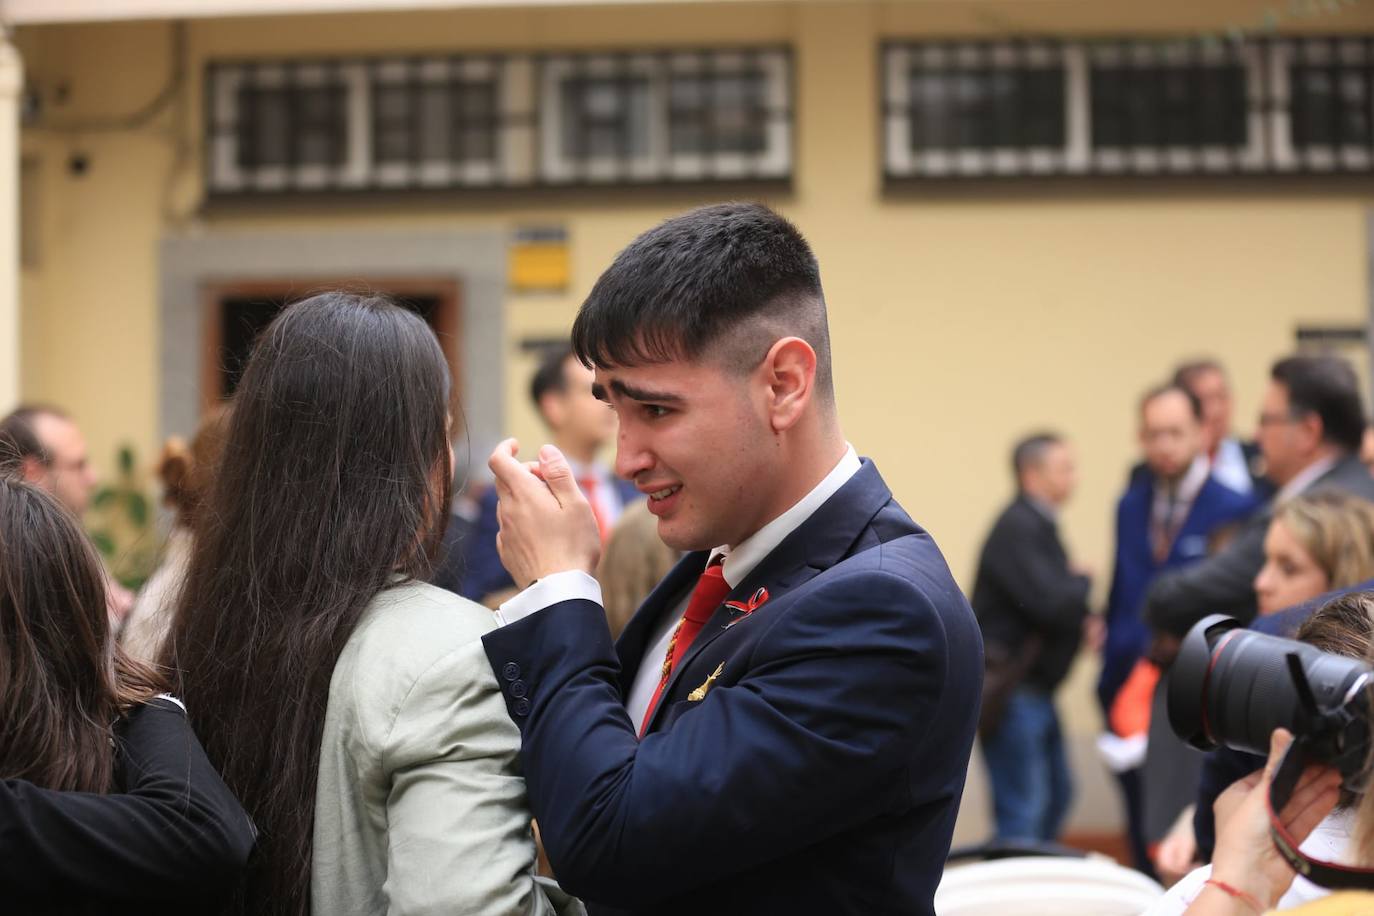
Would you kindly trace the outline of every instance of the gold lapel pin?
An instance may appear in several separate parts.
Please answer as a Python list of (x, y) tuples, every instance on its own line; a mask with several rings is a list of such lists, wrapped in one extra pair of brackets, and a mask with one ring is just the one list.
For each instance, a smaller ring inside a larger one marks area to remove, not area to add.
[(687, 697), (688, 701), (694, 702), (701, 701), (715, 681), (723, 672), (724, 665), (722, 661), (708, 678), (705, 682), (691, 692)]

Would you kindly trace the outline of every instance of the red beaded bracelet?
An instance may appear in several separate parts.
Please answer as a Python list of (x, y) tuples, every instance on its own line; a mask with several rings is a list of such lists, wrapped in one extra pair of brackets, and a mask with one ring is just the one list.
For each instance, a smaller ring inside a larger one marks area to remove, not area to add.
[(1210, 877), (1204, 884), (1215, 887), (1233, 898), (1241, 901), (1253, 909), (1255, 913), (1260, 914), (1264, 913), (1265, 909), (1253, 895), (1241, 890), (1226, 882)]

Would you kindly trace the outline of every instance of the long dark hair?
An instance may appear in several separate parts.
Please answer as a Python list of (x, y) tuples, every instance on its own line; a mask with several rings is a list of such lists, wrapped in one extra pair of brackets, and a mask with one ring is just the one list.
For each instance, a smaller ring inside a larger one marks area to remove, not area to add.
[(176, 673), (194, 725), (207, 753), (260, 829), (258, 845), (245, 882), (221, 906), (220, 913), (308, 914), (316, 779), (330, 680), (335, 663), (366, 606), (397, 575), (427, 578), (446, 517), (450, 493), (447, 367), (434, 334), (419, 317), (379, 297), (332, 292), (289, 306), (265, 329), (250, 358), (234, 399), (220, 466), (194, 530), (193, 555), (164, 660)]
[(102, 793), (111, 791), (114, 778), (113, 726), (126, 711), (167, 689), (155, 672), (127, 658), (114, 642), (109, 621), (103, 568), (92, 546), (73, 516), (48, 494), (29, 484), (0, 475), (0, 711), (0, 779), (25, 779), (47, 788)]

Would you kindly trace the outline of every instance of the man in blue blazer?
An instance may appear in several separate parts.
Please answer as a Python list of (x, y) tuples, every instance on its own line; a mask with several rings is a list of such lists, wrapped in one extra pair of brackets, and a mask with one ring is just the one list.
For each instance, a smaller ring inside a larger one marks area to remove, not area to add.
[[(1107, 720), (1119, 691), (1150, 646), (1152, 632), (1141, 616), (1149, 584), (1164, 570), (1182, 568), (1207, 556), (1214, 535), (1226, 526), (1240, 524), (1256, 507), (1255, 498), (1229, 489), (1216, 480), (1204, 449), (1203, 404), (1192, 390), (1173, 383), (1149, 390), (1140, 401), (1140, 443), (1145, 456), (1142, 473), (1133, 473), (1128, 487), (1118, 504), (1116, 524), (1116, 555), (1107, 608), (1107, 627), (1098, 695)], [(1144, 784), (1151, 775), (1168, 781), (1177, 769), (1159, 761), (1174, 761), (1174, 742), (1163, 723), (1151, 723), (1151, 734), (1161, 733), (1166, 746), (1151, 746), (1156, 764), (1145, 774), (1140, 765), (1117, 773), (1123, 795), (1132, 855), (1138, 869), (1149, 871), (1147, 820), (1172, 820), (1172, 816), (1146, 808), (1164, 807), (1170, 800), (1147, 798)]]
[(1149, 585), (1162, 571), (1186, 566), (1207, 557), (1213, 535), (1227, 526), (1239, 524), (1258, 507), (1254, 498), (1221, 485), (1209, 471), (1208, 457), (1202, 452), (1202, 407), (1194, 393), (1176, 384), (1168, 384), (1148, 391), (1140, 402), (1140, 436), (1147, 472), (1134, 475), (1117, 508), (1115, 565), (1107, 605), (1107, 630), (1098, 692), (1104, 711), (1109, 711), (1113, 698), (1149, 645), (1151, 631), (1141, 615)]
[[(592, 394), (592, 372), (576, 358), (570, 345), (563, 344), (544, 351), (530, 385), (530, 398), (557, 446), (571, 462), (575, 478), (593, 508), (603, 545), (624, 509), (642, 497), (630, 482), (613, 476), (596, 455), (615, 433), (615, 417)], [(464, 552), (465, 564), (458, 593), (479, 603), (492, 595), (512, 590), (514, 583), (495, 549), (498, 529), (496, 488), (490, 486), (480, 498), (477, 518)]]
[(562, 456), (549, 445), (528, 465), (517, 461), (514, 441), (503, 443), (490, 460), (500, 493), (501, 554), (517, 583), (530, 586), (498, 612), (505, 625), (484, 638), (486, 652), (522, 737), (529, 796), (552, 867), (566, 890), (590, 901), (596, 913), (679, 914), (931, 914), (967, 771), (981, 691), (981, 640), (976, 622), (932, 539), (897, 504), (872, 462), (859, 459), (841, 434), (833, 393), (825, 307), (815, 258), (795, 227), (760, 204), (727, 204), (695, 210), (648, 231), (618, 255), (582, 307), (572, 331), (577, 354), (595, 367), (598, 389), (620, 415), (616, 469), (646, 494), (665, 543), (690, 552), (649, 597), (613, 649), (590, 570), (598, 554), (594, 526)]

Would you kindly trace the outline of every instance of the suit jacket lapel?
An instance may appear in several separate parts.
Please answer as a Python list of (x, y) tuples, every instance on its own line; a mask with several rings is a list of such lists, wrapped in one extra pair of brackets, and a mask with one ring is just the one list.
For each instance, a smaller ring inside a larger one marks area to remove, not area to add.
[(665, 613), (670, 613), (685, 593), (693, 587), (701, 574), (709, 557), (706, 551), (696, 551), (683, 557), (654, 589), (644, 601), (628, 623), (616, 643), (616, 650), (620, 660), (620, 675), (622, 696), (627, 696), (655, 630)]
[[(869, 526), (874, 516), (892, 497), (871, 461), (864, 459), (859, 471), (758, 564), (727, 597), (726, 601), (746, 601), (761, 587), (768, 587), (771, 601), (804, 583), (843, 558)], [(652, 731), (682, 673), (703, 650), (724, 633), (740, 614), (722, 604), (715, 611), (671, 675), (645, 732)], [(695, 570), (702, 569), (708, 557), (698, 552)], [(660, 593), (657, 588), (644, 608)]]

